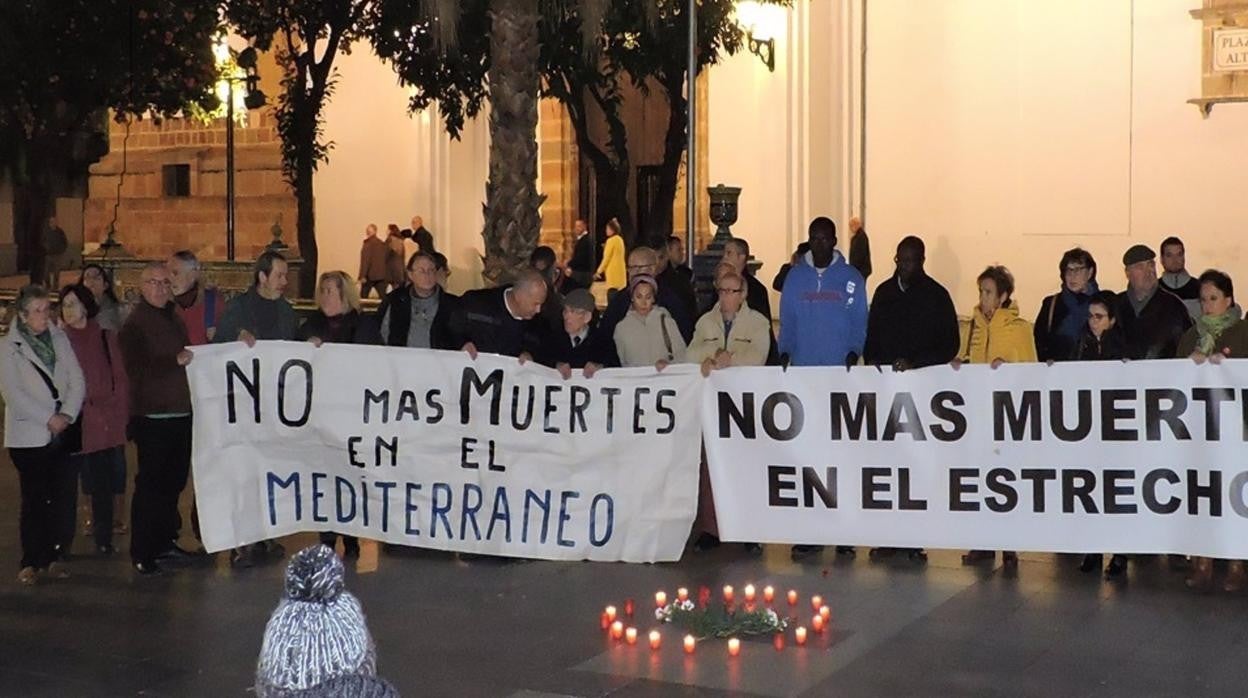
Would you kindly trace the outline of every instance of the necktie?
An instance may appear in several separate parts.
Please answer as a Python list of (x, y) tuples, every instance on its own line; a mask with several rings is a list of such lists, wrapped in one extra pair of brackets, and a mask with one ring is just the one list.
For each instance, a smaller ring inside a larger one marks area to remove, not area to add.
[(578, 347), (582, 340), (583, 339), (579, 336), (575, 336), (577, 337), (573, 337), (572, 341), (573, 345), (574, 348)]

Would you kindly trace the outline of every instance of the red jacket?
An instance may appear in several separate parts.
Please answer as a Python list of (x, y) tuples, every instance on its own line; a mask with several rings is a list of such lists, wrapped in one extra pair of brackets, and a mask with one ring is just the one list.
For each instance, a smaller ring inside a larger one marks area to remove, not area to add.
[(82, 330), (64, 325), (64, 330), (69, 339), (84, 376), (86, 387), (86, 394), (81, 414), (83, 453), (91, 453), (123, 445), (126, 441), (126, 428), (129, 417), (129, 383), (117, 333), (102, 329), (93, 318)]
[[(174, 303), (177, 313), (185, 325), (191, 345), (202, 345), (210, 343), (209, 331), (218, 325), (224, 312), (225, 300), (216, 288), (203, 286), (198, 283), (193, 290), (176, 298)], [(182, 305), (191, 300), (189, 306)]]

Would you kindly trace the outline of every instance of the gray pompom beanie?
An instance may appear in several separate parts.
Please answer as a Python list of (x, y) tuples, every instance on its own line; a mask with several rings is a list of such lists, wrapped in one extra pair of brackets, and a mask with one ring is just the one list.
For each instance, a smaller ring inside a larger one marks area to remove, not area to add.
[(344, 567), (331, 548), (321, 545), (306, 548), (295, 555), (287, 566), (284, 595), (267, 623), (257, 670), (255, 691), (262, 698), (279, 697), (310, 689), (336, 678), (348, 675), (376, 676), (375, 647), (358, 600), (344, 589)]

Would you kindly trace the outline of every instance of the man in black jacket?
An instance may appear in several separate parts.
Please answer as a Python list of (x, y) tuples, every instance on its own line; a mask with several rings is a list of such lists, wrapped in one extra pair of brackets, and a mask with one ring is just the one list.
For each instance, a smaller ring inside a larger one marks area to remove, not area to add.
[(1186, 271), (1185, 246), (1181, 239), (1172, 235), (1164, 239), (1159, 248), (1163, 268), (1160, 282), (1163, 289), (1169, 291), (1182, 300), (1193, 320), (1200, 316), (1200, 282)]
[(870, 307), (864, 359), (868, 365), (890, 366), (899, 371), (947, 363), (955, 359), (959, 346), (959, 329), (955, 307), (947, 290), (924, 272), (925, 244), (919, 237), (909, 236), (900, 241), (897, 250), (895, 274), (876, 289)]
[(1126, 340), (1128, 359), (1152, 359), (1175, 358), (1179, 340), (1193, 322), (1182, 300), (1159, 286), (1154, 252), (1146, 246), (1136, 244), (1127, 251), (1123, 259), (1128, 287), (1118, 298), (1118, 324)]
[(419, 251), (409, 258), (406, 271), (407, 283), (386, 295), (377, 311), (378, 332), (386, 346), (458, 350), (463, 344), (455, 344), (450, 335), (449, 319), (459, 301), (458, 297), (443, 290), (437, 281), (437, 264), (433, 253)]
[(670, 258), (666, 253), (666, 236), (656, 236), (651, 242), (652, 248), (655, 252), (655, 278), (661, 288), (665, 286), (674, 292), (674, 297), (681, 299), (687, 315), (692, 318), (696, 327), (697, 307), (697, 299), (692, 281), (671, 264)]
[(573, 283), (574, 287), (587, 289), (591, 286), (597, 266), (594, 243), (584, 220), (578, 218), (574, 223), (574, 232), (575, 240), (572, 255), (565, 269), (565, 273), (569, 281)]
[(547, 285), (541, 274), (531, 269), (520, 272), (513, 286), (470, 291), (464, 294), (450, 316), (449, 327), (452, 345), (460, 348), (475, 359), (479, 353), (489, 353), (520, 358), (522, 362), (529, 360), (539, 351), (542, 335), (541, 320), (537, 319), (547, 294)]
[[(919, 237), (909, 236), (900, 241), (897, 249), (895, 274), (877, 288), (870, 305), (864, 360), (868, 365), (891, 366), (896, 372), (948, 363), (956, 357), (959, 347), (959, 328), (955, 307), (946, 289), (925, 273), (925, 244)], [(909, 548), (902, 550), (913, 560), (926, 560), (926, 552), (919, 548)], [(892, 548), (873, 548), (871, 556), (886, 556), (898, 552)]]
[(596, 308), (593, 296), (586, 289), (576, 289), (565, 296), (562, 314), (563, 322), (558, 331), (548, 333), (542, 340), (538, 361), (545, 366), (557, 369), (566, 380), (574, 369), (583, 369), (585, 377), (589, 378), (599, 369), (617, 364), (612, 338), (605, 336), (593, 321)]

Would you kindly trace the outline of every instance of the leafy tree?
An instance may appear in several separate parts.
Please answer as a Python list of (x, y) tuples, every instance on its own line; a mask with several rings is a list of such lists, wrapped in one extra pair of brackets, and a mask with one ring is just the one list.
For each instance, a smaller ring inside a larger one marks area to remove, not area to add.
[(372, 0), (224, 0), (225, 15), (234, 30), (264, 52), (275, 47), (275, 56), (283, 71), (282, 88), (274, 113), (282, 143), (283, 174), (294, 190), (297, 202), (297, 242), (304, 264), (300, 277), (300, 289), (315, 289), (318, 258), (314, 211), (314, 174), (319, 165), (327, 160), (334, 143), (323, 141), (323, 110), (332, 95), (337, 75), (333, 64), (339, 53), (349, 53), (352, 43), (366, 34), (375, 19)]
[(197, 0), (6, 0), (0, 3), (0, 166), (7, 168), (16, 188), (21, 240), (33, 241), (52, 207), (53, 197), (66, 194), (86, 177), (87, 167), (107, 151), (107, 115), (110, 108), (118, 122), (151, 114), (172, 116), (191, 103), (209, 110), (217, 105), (213, 87), (217, 76), (211, 44), (219, 23), (216, 3)]
[[(661, 218), (647, 234), (671, 234), (671, 212), (686, 144), (688, 19), (685, 0), (538, 0), (537, 37), (512, 31), (504, 36), (492, 36), (502, 0), (467, 0), (452, 6), (430, 0), (419, 6), (405, 0), (378, 0), (380, 11), (372, 40), (379, 55), (393, 64), (401, 82), (415, 89), (409, 107), (418, 112), (437, 102), (448, 133), (457, 139), (466, 118), (474, 118), (488, 99), (492, 108), (512, 102), (520, 81), (532, 78), (516, 76), (517, 83), (500, 83), (493, 69), (494, 55), (517, 56), (517, 47), (539, 45), (540, 95), (556, 98), (567, 110), (581, 153), (594, 169), (598, 184), (598, 208), (601, 218), (618, 217), (627, 233), (633, 232), (632, 213), (627, 197), (632, 165), (621, 107), (626, 83), (647, 94), (656, 89), (670, 104), (658, 192)], [(541, 221), (526, 213), (541, 199), (495, 189), (501, 180), (494, 168), (526, 168), (529, 161), (513, 150), (514, 136), (508, 136), (501, 153), (491, 155), (491, 185), (487, 194), (486, 250), (488, 259), (493, 253), (506, 255), (494, 268), (521, 267), (537, 241)], [(699, 70), (740, 49), (744, 43), (743, 33), (734, 21), (734, 0), (701, 0), (698, 10)], [(593, 138), (591, 129), (596, 110), (606, 119), (607, 139), (601, 143)], [(492, 213), (492, 195), (513, 209)], [(490, 135), (498, 143), (493, 117)], [(788, 5), (791, 0), (767, 0)], [(507, 122), (520, 129), (521, 122)]]

